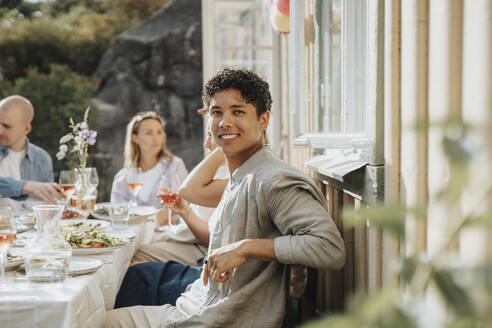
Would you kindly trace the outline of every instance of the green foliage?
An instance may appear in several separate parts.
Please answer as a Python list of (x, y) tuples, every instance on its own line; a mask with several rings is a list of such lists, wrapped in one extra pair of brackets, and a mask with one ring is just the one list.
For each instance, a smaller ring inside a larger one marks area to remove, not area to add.
[(2, 99), (10, 95), (11, 93), (11, 85), (0, 73), (0, 99)]
[(30, 17), (36, 11), (40, 9), (40, 4), (21, 0), (0, 0), (0, 18), (4, 17), (4, 14), (9, 12), (13, 10), (17, 13), (21, 13), (26, 17)]
[[(26, 78), (18, 78), (10, 89), (10, 94), (19, 94), (29, 99), (32, 103), (35, 109), (35, 116), (32, 125), (32, 130), (29, 135), (30, 141), (47, 150), (54, 160), (58, 150), (60, 137), (66, 134), (70, 131), (69, 124), (69, 118), (82, 119), (85, 109), (91, 104), (90, 100), (97, 88), (97, 82), (73, 72), (67, 66), (51, 65), (49, 74), (42, 74), (35, 68), (28, 69)], [(63, 168), (63, 162), (54, 161), (55, 173)], [(95, 115), (91, 115), (92, 123), (90, 124), (95, 125)]]
[[(472, 174), (470, 165), (489, 156), (484, 145), (489, 143), (487, 129), (483, 126), (472, 126), (453, 117), (439, 123), (420, 122), (414, 127), (419, 130), (441, 129), (443, 137), (441, 145), (443, 152), (448, 158), (450, 171), (449, 178), (441, 189), (431, 198), (434, 203), (410, 208), (402, 204), (389, 204), (343, 212), (344, 228), (351, 228), (368, 222), (373, 226), (390, 233), (405, 245), (406, 232), (405, 227), (406, 218), (425, 219), (428, 207), (437, 205), (449, 210), (448, 225), (442, 229), (446, 237), (438, 249), (433, 251), (432, 255), (407, 257), (402, 256), (397, 269), (401, 284), (400, 288), (388, 291), (381, 291), (373, 295), (359, 295), (350, 301), (344, 314), (334, 315), (306, 327), (417, 327), (417, 313), (428, 315), (422, 311), (430, 287), (436, 292), (447, 306), (447, 327), (459, 328), (466, 327), (486, 327), (492, 320), (492, 263), (484, 263), (479, 266), (472, 267), (461, 264), (458, 256), (448, 250), (462, 231), (470, 227), (485, 229), (492, 229), (492, 214), (490, 207), (492, 196), (492, 187), (487, 185), (476, 186), (472, 184)], [(470, 192), (470, 188), (474, 188), (473, 197), (477, 205), (469, 206), (466, 212), (460, 206), (463, 196)]]
[(96, 12), (101, 13), (103, 12), (103, 5), (104, 1), (98, 0), (55, 0), (57, 1), (52, 1), (49, 5), (45, 7), (47, 14), (52, 17), (56, 17), (65, 14), (69, 13), (73, 9), (78, 7), (89, 8)]
[(423, 216), (423, 210), (418, 208), (412, 209), (406, 207), (398, 204), (391, 205), (382, 205), (360, 209), (356, 211), (350, 210), (344, 212), (344, 224), (346, 228), (351, 228), (369, 222), (393, 234), (398, 238), (403, 236), (405, 232), (405, 217), (410, 213), (414, 214), (417, 218)]
[(164, 5), (170, 2), (170, 0), (141, 0), (137, 1), (131, 0), (108, 0), (105, 6), (108, 11), (114, 10), (115, 14), (123, 15), (126, 21), (133, 22), (137, 22), (145, 19), (149, 17), (162, 7)]
[(446, 270), (436, 270), (433, 274), (433, 279), (437, 287), (443, 296), (446, 301), (453, 309), (455, 311), (461, 315), (468, 316), (473, 315), (473, 310), (472, 303), (469, 296), (465, 290), (458, 284), (450, 271)]
[[(44, 12), (42, 18), (18, 20), (10, 20), (11, 28), (0, 28), (0, 66), (5, 77), (9, 80), (13, 80), (26, 74), (26, 70), (30, 67), (37, 67), (39, 72), (49, 73), (50, 65), (54, 63), (68, 65), (74, 71), (89, 76), (93, 74), (103, 54), (117, 35), (153, 13), (169, 0), (148, 0), (142, 1), (110, 0), (106, 1), (92, 0), (59, 0), (50, 2), (43, 7)], [(5, 7), (5, 15), (15, 16), (15, 12), (11, 12)]]
[(406, 328), (413, 328), (415, 325), (411, 318), (402, 311), (401, 306), (397, 298), (398, 294), (396, 290), (392, 289), (384, 289), (369, 297), (369, 296), (360, 294), (352, 298), (348, 304), (346, 314), (331, 316), (319, 322), (312, 322), (303, 327), (310, 328), (334, 327), (341, 328), (358, 328), (362, 327), (373, 328), (393, 327)]
[(109, 45), (113, 36), (112, 26), (114, 18), (104, 15), (99, 15), (89, 11), (79, 10), (55, 19), (45, 17), (17, 22), (9, 29), (0, 29), (0, 66), (6, 78), (12, 80), (26, 74), (26, 70), (30, 67), (37, 67), (39, 72), (48, 73), (51, 64), (55, 63), (69, 65), (73, 70), (86, 75), (91, 75), (97, 67), (100, 58)]

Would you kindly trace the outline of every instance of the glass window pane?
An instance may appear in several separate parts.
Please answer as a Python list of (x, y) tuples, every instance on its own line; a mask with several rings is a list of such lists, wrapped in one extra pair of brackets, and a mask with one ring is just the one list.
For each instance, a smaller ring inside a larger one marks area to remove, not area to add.
[(365, 1), (352, 0), (354, 5), (353, 13), (346, 13), (350, 15), (349, 22), (352, 26), (353, 35), (348, 38), (353, 45), (351, 48), (357, 55), (353, 57), (353, 62), (346, 63), (355, 67), (353, 76), (348, 76), (348, 87), (353, 88), (354, 99), (345, 110), (345, 132), (350, 133), (361, 133), (365, 132), (366, 113), (366, 39), (366, 12)]
[(253, 71), (271, 83), (272, 79), (272, 50), (262, 50), (240, 49), (236, 49), (232, 50), (217, 50), (216, 70), (220, 70), (227, 67), (239, 66), (239, 67), (248, 69)]
[(272, 46), (272, 29), (269, 22), (268, 11), (264, 6), (263, 2), (259, 0), (254, 0), (250, 1), (217, 1), (215, 9), (216, 39), (216, 47), (245, 46)]
[(337, 133), (342, 132), (341, 71), (342, 64), (341, 59), (341, 41), (342, 23), (341, 0), (318, 0), (315, 7), (316, 23), (316, 32), (318, 33), (317, 44), (319, 56), (319, 90), (320, 100), (316, 117), (317, 121), (315, 132), (324, 133)]
[[(317, 0), (314, 13), (315, 21), (315, 45), (317, 53), (318, 89), (319, 101), (315, 108), (315, 117), (314, 132), (321, 133), (364, 133), (366, 116), (365, 87), (366, 60), (365, 53), (365, 8), (364, 1), (350, 0)], [(342, 65), (344, 68), (344, 75), (342, 80)], [(349, 11), (343, 12), (349, 6)], [(346, 99), (341, 98), (344, 93)], [(352, 4), (347, 6), (348, 1)]]

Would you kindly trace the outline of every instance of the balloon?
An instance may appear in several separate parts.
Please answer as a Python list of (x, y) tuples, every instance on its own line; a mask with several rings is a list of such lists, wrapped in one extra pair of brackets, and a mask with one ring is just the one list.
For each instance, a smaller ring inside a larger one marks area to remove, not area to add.
[(273, 4), (279, 13), (285, 16), (290, 16), (290, 0), (274, 0)]
[(280, 33), (281, 34), (288, 34), (290, 31), (290, 17), (288, 16), (282, 15), (278, 12), (276, 10), (272, 10), (271, 13), (271, 22), (276, 32)]

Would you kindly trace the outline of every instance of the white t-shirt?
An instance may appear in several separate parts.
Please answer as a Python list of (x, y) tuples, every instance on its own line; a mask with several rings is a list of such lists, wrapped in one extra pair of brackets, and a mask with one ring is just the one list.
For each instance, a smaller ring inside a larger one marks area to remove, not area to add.
[[(151, 169), (143, 173), (142, 176), (143, 185), (137, 196), (136, 202), (140, 206), (152, 206), (159, 209), (164, 207), (157, 196), (160, 178), (162, 175), (179, 177), (180, 181), (183, 181), (186, 177), (188, 173), (185, 165), (182, 159), (176, 156), (174, 156), (172, 160), (166, 159), (162, 159)], [(131, 200), (135, 200), (135, 197), (127, 186), (125, 175), (126, 171), (122, 168), (116, 175), (113, 181), (111, 196), (111, 202), (126, 202)]]
[(26, 155), (26, 148), (19, 152), (16, 152), (9, 149), (7, 155), (0, 163), (0, 176), (5, 177), (10, 177), (17, 180), (21, 180), (20, 169), (20, 165), (22, 161)]

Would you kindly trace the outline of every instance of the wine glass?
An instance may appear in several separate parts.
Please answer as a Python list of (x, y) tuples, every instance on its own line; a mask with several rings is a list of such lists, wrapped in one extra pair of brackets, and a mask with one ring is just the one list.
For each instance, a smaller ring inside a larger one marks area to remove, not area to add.
[(177, 191), (181, 183), (180, 178), (176, 175), (163, 175), (160, 179), (158, 190), (157, 197), (161, 199), (161, 203), (165, 205), (168, 209), (168, 220), (169, 230), (171, 233), (175, 233), (180, 220), (179, 216), (172, 217), (172, 211), (170, 207), (176, 203), (177, 199)]
[(88, 174), (89, 178), (89, 185), (97, 189), (98, 183), (99, 183), (99, 179), (97, 171), (98, 170), (94, 167), (90, 168), (87, 168), (87, 169), (90, 173)]
[(13, 212), (11, 207), (0, 207), (0, 256), (1, 274), (0, 283), (4, 283), (4, 275), (6, 262), (6, 258), (8, 250), (16, 237), (16, 229)]
[(130, 202), (132, 207), (136, 207), (137, 205), (137, 197), (139, 192), (142, 188), (143, 187), (142, 178), (142, 171), (140, 167), (137, 167), (133, 168), (126, 168), (125, 179), (128, 187), (133, 194), (135, 198), (135, 199)]
[(59, 181), (59, 187), (64, 197), (63, 202), (63, 204), (67, 204), (70, 198), (71, 198), (75, 191), (76, 177), (75, 172), (72, 170), (62, 170), (61, 172), (60, 170)]

